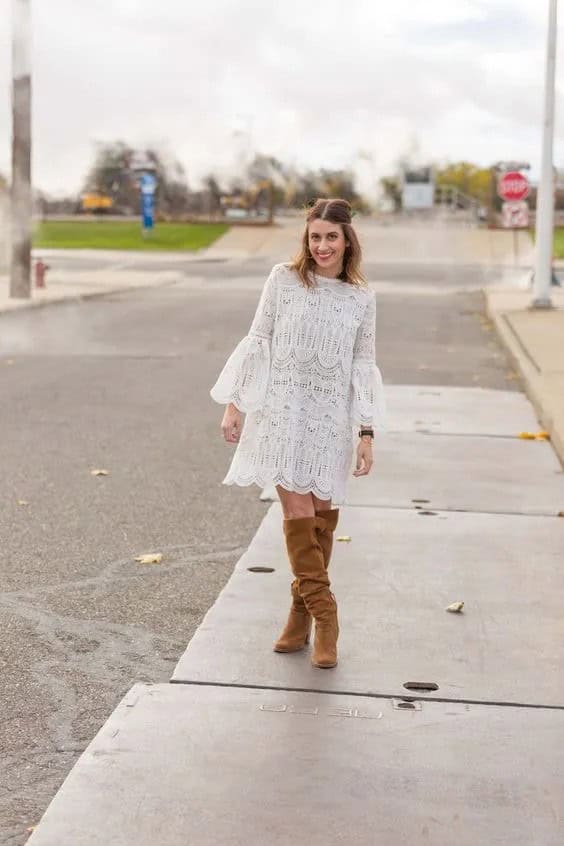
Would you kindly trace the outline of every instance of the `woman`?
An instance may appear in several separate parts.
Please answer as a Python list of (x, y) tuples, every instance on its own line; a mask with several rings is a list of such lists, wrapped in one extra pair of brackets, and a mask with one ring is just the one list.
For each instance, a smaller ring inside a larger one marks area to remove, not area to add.
[[(275, 265), (266, 282), (250, 331), (233, 352), (210, 393), (217, 402), (227, 405), (221, 426), (225, 441), (239, 443), (224, 484), (276, 484), (284, 516), (284, 536), (294, 580), (291, 587), (292, 603), (287, 623), (274, 648), (276, 652), (295, 652), (309, 643), (312, 617), (316, 622), (312, 665), (327, 669), (337, 665), (338, 618), (336, 600), (330, 589), (328, 568), (339, 510), (332, 506), (344, 503), (346, 482), (352, 462), (354, 430), (359, 432), (354, 477), (368, 475), (373, 465), (372, 446), (375, 425), (383, 426), (384, 406), (382, 380), (375, 362), (375, 300), (360, 271), (361, 247), (351, 223), (351, 208), (348, 201), (320, 199), (308, 212), (301, 250), (293, 263)], [(248, 416), (242, 426), (242, 412)]]

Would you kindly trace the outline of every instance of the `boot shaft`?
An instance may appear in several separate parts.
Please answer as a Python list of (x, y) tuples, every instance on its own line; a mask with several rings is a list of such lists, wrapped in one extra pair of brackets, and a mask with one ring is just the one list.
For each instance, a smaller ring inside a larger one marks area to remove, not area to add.
[(289, 558), (292, 570), (298, 582), (298, 591), (303, 600), (308, 611), (313, 615), (316, 620), (324, 621), (336, 613), (336, 604), (334, 598), (329, 589), (330, 583), (324, 560), (323, 549), (320, 542), (317, 529), (322, 520), (315, 517), (288, 519), (284, 520), (284, 531)]
[(334, 534), (339, 518), (339, 509), (328, 509), (330, 510), (318, 511), (315, 512), (317, 518), (324, 522), (325, 526), (319, 523), (317, 531), (318, 539), (323, 551), (324, 562), (326, 571), (328, 569), (332, 554)]

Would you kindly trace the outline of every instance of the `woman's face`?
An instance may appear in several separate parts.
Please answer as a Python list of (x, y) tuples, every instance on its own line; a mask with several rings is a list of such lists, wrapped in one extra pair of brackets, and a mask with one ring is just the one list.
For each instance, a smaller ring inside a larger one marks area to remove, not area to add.
[(348, 244), (341, 225), (318, 219), (311, 222), (308, 227), (308, 242), (310, 251), (319, 269), (327, 276), (337, 276), (342, 272), (344, 252)]

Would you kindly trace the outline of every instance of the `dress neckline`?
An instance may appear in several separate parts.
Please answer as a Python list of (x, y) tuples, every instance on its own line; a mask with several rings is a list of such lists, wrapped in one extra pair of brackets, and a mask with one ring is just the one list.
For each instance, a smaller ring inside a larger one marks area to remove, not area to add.
[(352, 287), (349, 283), (342, 280), (337, 277), (327, 277), (319, 274), (314, 271), (312, 271), (314, 278), (318, 281), (322, 281), (328, 283), (338, 283), (344, 285)]

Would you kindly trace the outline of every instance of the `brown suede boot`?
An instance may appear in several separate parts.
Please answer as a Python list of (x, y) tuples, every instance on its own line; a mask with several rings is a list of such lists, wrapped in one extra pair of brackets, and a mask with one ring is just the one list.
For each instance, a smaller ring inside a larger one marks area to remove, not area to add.
[(274, 651), (286, 653), (302, 650), (305, 645), (309, 643), (312, 623), (312, 619), (298, 591), (298, 581), (296, 578), (291, 584), (292, 604), (286, 625), (281, 635), (274, 645)]
[(325, 525), (318, 525), (317, 530), (317, 536), (323, 552), (325, 569), (328, 569), (331, 557), (333, 545), (333, 538), (339, 517), (339, 509), (334, 509), (315, 511), (316, 517), (321, 518), (325, 521)]
[[(273, 647), (274, 651), (286, 653), (302, 650), (309, 642), (311, 633), (311, 617), (298, 591), (298, 580), (294, 579), (291, 585), (292, 603), (287, 622), (285, 628)], [(317, 536), (323, 551), (325, 569), (329, 567), (333, 538), (333, 534), (337, 524), (339, 513), (338, 508), (315, 512), (317, 518), (316, 525)]]
[(306, 608), (315, 620), (316, 624), (312, 664), (317, 667), (328, 668), (336, 666), (337, 662), (336, 646), (339, 630), (337, 618), (337, 606), (334, 596), (329, 589), (330, 584), (324, 560), (323, 549), (318, 537), (318, 528), (325, 528), (325, 520), (319, 516), (284, 520), (284, 530), (291, 567), (298, 581), (298, 591), (305, 603)]

